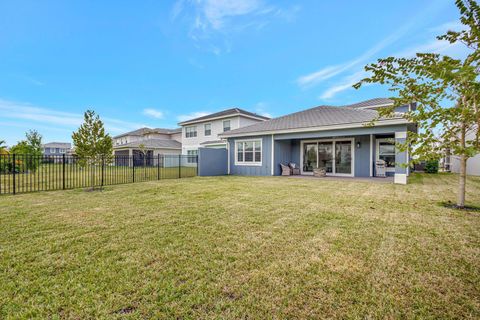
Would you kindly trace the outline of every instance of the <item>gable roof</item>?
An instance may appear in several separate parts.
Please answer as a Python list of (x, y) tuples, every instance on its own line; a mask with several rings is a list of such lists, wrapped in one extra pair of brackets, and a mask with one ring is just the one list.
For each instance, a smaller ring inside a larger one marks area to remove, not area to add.
[(171, 134), (172, 134), (181, 132), (181, 128), (170, 129), (162, 128), (152, 128), (144, 127), (139, 129), (138, 129), (125, 133), (112, 137), (115, 138), (113, 139), (125, 136), (142, 136), (149, 133)]
[(349, 105), (345, 105), (344, 107), (355, 108), (372, 108), (372, 109), (385, 106), (389, 106), (393, 105), (394, 101), (388, 98), (376, 98), (372, 99), (353, 104)]
[(157, 149), (155, 148), (174, 149), (181, 149), (181, 143), (175, 140), (165, 139), (146, 139), (144, 140), (139, 140), (116, 146), (114, 146), (114, 149), (129, 148), (137, 148), (142, 144), (148, 149), (150, 148)]
[(231, 116), (235, 116), (240, 115), (251, 118), (255, 118), (261, 120), (269, 120), (270, 118), (263, 116), (238, 108), (230, 108), (232, 109), (227, 109), (222, 111), (211, 114), (180, 122), (177, 124), (182, 126), (187, 124), (191, 124), (217, 118), (223, 118)]
[[(357, 124), (360, 126), (373, 120), (378, 116), (378, 112), (374, 110), (365, 107), (372, 107), (379, 106), (379, 104), (372, 106), (371, 100), (366, 101), (346, 106), (320, 106), (290, 114), (280, 117), (261, 122), (248, 126), (225, 132), (219, 135), (221, 137), (238, 136), (243, 134), (250, 135), (256, 133), (261, 134), (267, 132), (285, 131), (297, 129), (303, 129), (332, 126)], [(385, 100), (372, 99), (379, 103)], [(404, 119), (399, 115), (393, 119)], [(380, 121), (392, 120), (392, 118), (387, 119), (380, 119)]]

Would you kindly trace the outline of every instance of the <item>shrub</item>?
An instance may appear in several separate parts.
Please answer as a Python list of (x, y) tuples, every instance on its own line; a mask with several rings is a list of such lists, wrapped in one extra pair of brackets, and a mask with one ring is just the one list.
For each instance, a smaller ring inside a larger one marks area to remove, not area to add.
[(425, 164), (425, 172), (428, 173), (438, 173), (439, 165), (439, 164), (438, 160), (427, 160)]

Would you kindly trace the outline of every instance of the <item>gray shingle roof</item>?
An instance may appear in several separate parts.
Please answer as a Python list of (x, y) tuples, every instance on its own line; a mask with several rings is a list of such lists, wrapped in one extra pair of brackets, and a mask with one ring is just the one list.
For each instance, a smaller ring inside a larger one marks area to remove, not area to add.
[(177, 149), (181, 149), (181, 143), (175, 140), (163, 139), (148, 139), (144, 140), (140, 140), (120, 145), (114, 146), (114, 149), (123, 148), (137, 148), (141, 145), (139, 144), (144, 144), (146, 149), (147, 148), (156, 148)]
[(266, 120), (270, 119), (270, 118), (254, 113), (238, 108), (230, 108), (232, 109), (228, 109), (218, 112), (204, 116), (184, 121), (179, 123), (179, 125), (203, 121), (213, 118), (222, 117), (226, 116), (245, 115), (255, 117)]
[(142, 136), (148, 133), (153, 133), (172, 134), (180, 132), (181, 132), (181, 128), (170, 129), (162, 128), (150, 128), (146, 127), (142, 128), (125, 133), (112, 137), (115, 139), (124, 136)]
[[(287, 115), (226, 132), (219, 135), (220, 137), (232, 135), (258, 133), (283, 130), (325, 126), (360, 123), (366, 123), (376, 118), (378, 115), (377, 111), (370, 109), (361, 109), (361, 107), (372, 106), (372, 100), (370, 100), (347, 106), (320, 106)], [(377, 103), (377, 105), (384, 104), (384, 100), (374, 99)]]

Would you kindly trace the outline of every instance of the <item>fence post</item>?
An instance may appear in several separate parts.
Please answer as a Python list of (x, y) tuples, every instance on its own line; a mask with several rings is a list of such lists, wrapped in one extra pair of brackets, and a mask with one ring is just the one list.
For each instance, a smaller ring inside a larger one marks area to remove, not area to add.
[(134, 155), (132, 155), (132, 182), (135, 182), (135, 166)]
[(199, 166), (199, 157), (197, 153), (196, 160), (196, 176), (198, 176)]
[(101, 176), (101, 186), (103, 189), (104, 181), (104, 170), (105, 162), (104, 155), (102, 155), (102, 161)]
[(65, 189), (65, 165), (66, 161), (65, 154), (62, 154), (62, 187), (64, 191)]
[(14, 152), (13, 157), (13, 193), (15, 196), (16, 192), (16, 156)]
[(178, 163), (179, 168), (178, 175), (179, 173), (179, 178), (181, 178), (181, 156), (182, 156), (180, 153), (179, 158), (179, 165)]
[(160, 154), (158, 154), (157, 157), (157, 180), (160, 180)]

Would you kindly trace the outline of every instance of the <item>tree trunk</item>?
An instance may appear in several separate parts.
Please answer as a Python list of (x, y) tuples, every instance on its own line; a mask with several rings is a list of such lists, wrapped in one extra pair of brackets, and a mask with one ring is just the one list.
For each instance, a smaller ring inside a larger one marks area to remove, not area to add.
[(457, 207), (460, 208), (464, 208), (465, 206), (465, 202), (466, 180), (466, 173), (467, 157), (465, 153), (467, 151), (465, 150), (466, 144), (466, 130), (465, 125), (466, 124), (462, 123), (461, 133), (460, 134), (462, 154), (460, 156), (460, 168), (459, 187), (458, 192)]
[(465, 202), (466, 182), (466, 172), (467, 158), (465, 155), (461, 155), (460, 160), (460, 168), (459, 187), (458, 194), (457, 207), (462, 208), (466, 207), (465, 206)]

